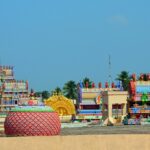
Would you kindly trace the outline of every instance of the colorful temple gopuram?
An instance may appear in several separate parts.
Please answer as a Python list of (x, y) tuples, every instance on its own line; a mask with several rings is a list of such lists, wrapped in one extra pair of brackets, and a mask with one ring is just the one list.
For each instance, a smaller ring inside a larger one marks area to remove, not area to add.
[[(81, 83), (79, 84), (78, 89), (78, 99), (77, 103), (78, 107), (77, 112), (76, 119), (81, 121), (85, 120), (89, 121), (94, 120), (100, 120), (103, 118), (105, 121), (108, 117), (109, 118), (113, 117), (111, 112), (112, 112), (112, 109), (115, 109), (115, 105), (119, 105), (118, 106), (119, 109), (121, 104), (122, 104), (122, 100), (119, 96), (119, 102), (118, 99), (115, 103), (115, 100), (111, 101), (112, 97), (111, 98), (110, 93), (108, 97), (108, 92), (114, 92), (114, 95), (116, 94), (120, 95), (122, 88), (122, 86), (120, 85), (116, 86), (113, 82), (110, 87), (107, 81), (105, 84), (105, 88), (104, 86), (103, 88), (101, 83), (98, 84), (98, 88), (96, 88), (94, 83), (93, 83), (91, 88), (88, 87), (88, 82), (85, 86)], [(125, 107), (124, 108), (125, 110), (126, 106), (126, 97), (128, 96), (125, 96), (123, 103)], [(124, 109), (125, 113), (121, 114), (126, 116), (126, 112)], [(106, 113), (106, 108), (107, 108), (107, 112)], [(115, 92), (116, 90), (118, 93)], [(127, 95), (127, 94), (128, 93), (124, 94)], [(107, 106), (112, 106), (110, 107)], [(109, 109), (111, 108), (111, 110)]]
[(0, 66), (0, 110), (3, 111), (9, 111), (11, 107), (15, 106), (19, 104), (19, 101), (24, 100), (24, 101), (29, 99), (28, 91), (28, 83), (27, 81), (19, 80), (21, 81), (15, 80), (14, 75), (14, 71), (12, 66)]
[(102, 118), (101, 103), (102, 105), (101, 96), (101, 92), (102, 88), (101, 87), (101, 83), (99, 84), (99, 88), (96, 88), (94, 83), (93, 83), (91, 88), (88, 87), (88, 83), (85, 85), (82, 84), (84, 83), (79, 83), (78, 88), (78, 93), (77, 108), (77, 112), (76, 119), (80, 121), (85, 120), (100, 120)]
[(132, 76), (132, 80), (130, 81), (129, 88), (128, 108), (128, 119), (125, 121), (128, 121), (124, 124), (150, 124), (150, 74), (141, 74), (139, 78), (138, 79), (134, 73)]

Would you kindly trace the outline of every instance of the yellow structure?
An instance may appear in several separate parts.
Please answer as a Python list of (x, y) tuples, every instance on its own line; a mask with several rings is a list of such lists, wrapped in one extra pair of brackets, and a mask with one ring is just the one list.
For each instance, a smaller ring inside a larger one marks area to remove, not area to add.
[(54, 111), (58, 112), (59, 115), (62, 116), (74, 115), (75, 113), (75, 107), (71, 99), (69, 99), (65, 97), (61, 94), (54, 94), (54, 95), (46, 100), (45, 101), (45, 105), (52, 107), (54, 110)]
[(105, 124), (109, 124), (109, 123), (113, 124), (117, 123), (121, 123), (122, 119), (127, 115), (127, 102), (128, 92), (126, 91), (104, 91), (102, 94), (103, 103), (102, 105), (103, 119), (105, 120), (104, 123)]

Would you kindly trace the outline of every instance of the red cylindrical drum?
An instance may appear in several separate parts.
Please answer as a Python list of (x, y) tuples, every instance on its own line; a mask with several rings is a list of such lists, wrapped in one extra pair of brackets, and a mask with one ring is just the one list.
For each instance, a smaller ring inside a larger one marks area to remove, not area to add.
[(15, 111), (9, 112), (6, 118), (4, 125), (5, 130), (5, 134), (9, 136), (48, 136), (57, 135), (60, 133), (61, 127), (60, 120), (58, 114), (55, 112), (42, 111), (44, 110), (40, 111), (34, 111), (36, 112), (30, 111)]

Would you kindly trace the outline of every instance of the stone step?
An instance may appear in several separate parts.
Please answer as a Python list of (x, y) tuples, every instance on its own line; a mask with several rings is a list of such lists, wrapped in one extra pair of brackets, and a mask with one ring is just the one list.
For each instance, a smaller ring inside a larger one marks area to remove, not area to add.
[(5, 122), (5, 118), (0, 118), (0, 124), (1, 122), (4, 123)]
[(5, 129), (0, 127), (0, 131), (5, 131), (3, 130)]

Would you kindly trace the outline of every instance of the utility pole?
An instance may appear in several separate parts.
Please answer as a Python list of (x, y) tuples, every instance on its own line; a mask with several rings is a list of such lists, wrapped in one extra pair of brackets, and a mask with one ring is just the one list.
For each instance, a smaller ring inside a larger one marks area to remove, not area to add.
[(112, 80), (111, 69), (111, 56), (109, 54), (109, 73), (108, 77), (109, 87), (111, 87)]

